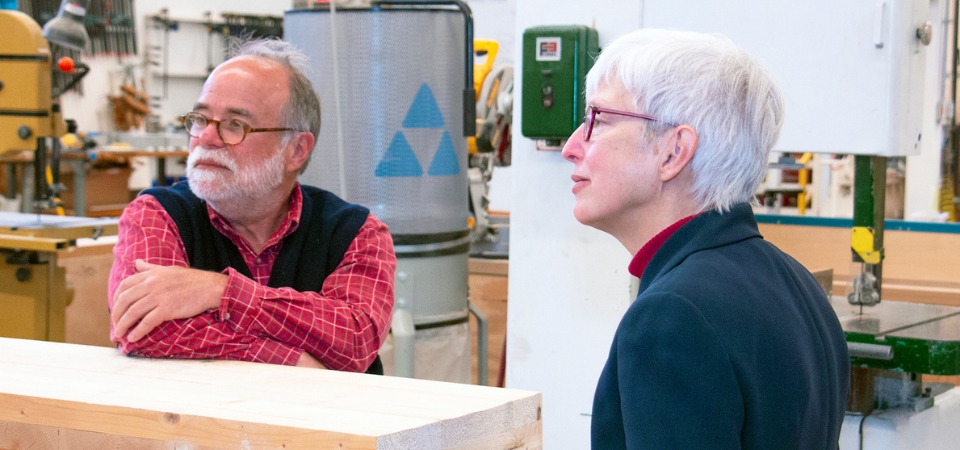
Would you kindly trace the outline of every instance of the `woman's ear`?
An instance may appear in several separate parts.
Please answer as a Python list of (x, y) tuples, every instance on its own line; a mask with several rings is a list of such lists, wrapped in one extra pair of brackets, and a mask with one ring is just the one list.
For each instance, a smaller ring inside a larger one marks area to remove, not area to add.
[(670, 134), (672, 147), (671, 151), (665, 152), (660, 167), (660, 178), (663, 183), (673, 179), (682, 172), (685, 167), (690, 163), (696, 151), (698, 143), (698, 136), (695, 130), (691, 127), (687, 125), (682, 125), (675, 128)]

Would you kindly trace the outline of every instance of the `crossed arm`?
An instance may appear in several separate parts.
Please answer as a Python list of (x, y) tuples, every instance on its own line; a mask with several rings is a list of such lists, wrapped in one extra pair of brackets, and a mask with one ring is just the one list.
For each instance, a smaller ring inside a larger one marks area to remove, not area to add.
[(111, 310), (111, 337), (124, 353), (150, 357), (234, 359), (279, 364), (322, 365), (335, 370), (363, 371), (373, 359), (388, 331), (393, 302), (393, 278), (396, 264), (387, 227), (371, 216), (358, 233), (340, 264), (326, 280), (320, 292), (298, 292), (290, 288), (270, 288), (231, 269), (216, 273), (190, 269), (175, 223), (152, 197), (142, 195), (126, 209), (120, 221), (120, 234), (109, 284), (109, 298)]

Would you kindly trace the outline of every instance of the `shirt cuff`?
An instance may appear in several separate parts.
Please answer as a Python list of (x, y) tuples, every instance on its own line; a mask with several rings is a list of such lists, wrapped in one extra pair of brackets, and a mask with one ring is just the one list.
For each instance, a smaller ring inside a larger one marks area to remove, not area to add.
[(244, 276), (234, 269), (229, 267), (221, 273), (228, 275), (228, 282), (220, 300), (219, 317), (221, 322), (225, 322), (237, 332), (251, 334), (255, 334), (260, 331), (254, 326), (258, 323), (255, 319), (260, 310), (260, 299), (265, 295), (264, 288), (253, 280)]

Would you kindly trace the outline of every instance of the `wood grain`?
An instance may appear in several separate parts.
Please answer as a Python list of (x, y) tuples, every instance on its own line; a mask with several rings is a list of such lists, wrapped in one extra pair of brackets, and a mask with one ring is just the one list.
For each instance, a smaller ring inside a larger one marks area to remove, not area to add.
[[(110, 448), (129, 441), (132, 448), (215, 448), (474, 449), (541, 448), (540, 394), (534, 392), (231, 361), (194, 361), (127, 358), (108, 348), (0, 338), (0, 448)], [(76, 447), (74, 443), (102, 439), (104, 446)], [(48, 445), (53, 436), (58, 444)]]

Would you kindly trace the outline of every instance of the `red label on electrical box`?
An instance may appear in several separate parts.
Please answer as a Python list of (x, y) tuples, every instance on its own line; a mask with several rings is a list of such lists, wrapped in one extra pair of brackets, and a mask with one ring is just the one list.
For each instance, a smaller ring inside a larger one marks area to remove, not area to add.
[(536, 40), (536, 61), (559, 61), (561, 58), (561, 37), (538, 37)]

